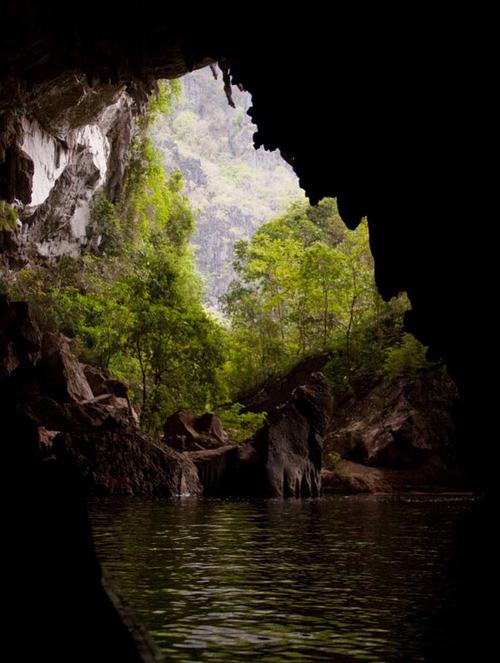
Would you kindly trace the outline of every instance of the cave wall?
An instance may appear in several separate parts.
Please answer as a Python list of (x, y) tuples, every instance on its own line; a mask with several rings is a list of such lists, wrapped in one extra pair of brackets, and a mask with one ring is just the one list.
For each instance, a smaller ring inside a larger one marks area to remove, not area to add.
[[(256, 124), (255, 145), (280, 150), (293, 167), (312, 203), (326, 196), (336, 196), (343, 219), (352, 229), (367, 215), (379, 289), (385, 298), (407, 290), (412, 304), (406, 326), (447, 363), (470, 408), (469, 421), (478, 420), (484, 405), (476, 389), (483, 379), (488, 342), (474, 315), (465, 310), (464, 301), (473, 291), (479, 311), (490, 296), (485, 294), (487, 260), (471, 251), (471, 228), (489, 222), (492, 174), (484, 165), (492, 146), (488, 71), (489, 37), (484, 18), (458, 11), (445, 17), (422, 8), (405, 17), (381, 9), (348, 12), (338, 4), (328, 16), (303, 8), (285, 18), (273, 19), (258, 12), (237, 22), (223, 11), (178, 9), (146, 2), (129, 4), (87, 2), (75, 18), (59, 0), (47, 6), (34, 0), (4, 3), (5, 25), (0, 41), (0, 196), (8, 200), (17, 199), (30, 208), (30, 180), (35, 182), (34, 201), (39, 201), (51, 182), (52, 210), (61, 210), (64, 221), (46, 210), (47, 197), (30, 217), (23, 211), (21, 237), (27, 231), (43, 253), (57, 252), (57, 241), (82, 244), (86, 199), (107, 178), (119, 186), (119, 172), (110, 177), (98, 163), (108, 149), (107, 167), (119, 168), (127, 138), (120, 134), (115, 142), (109, 137), (117, 123), (91, 130), (110, 119), (111, 107), (124, 102), (129, 115), (139, 111), (158, 77), (172, 78), (216, 60), (222, 63), (229, 98), (229, 78), (253, 94), (252, 117)], [(41, 142), (52, 143), (60, 164), (42, 164), (36, 153)], [(67, 211), (67, 195), (56, 190), (72, 167), (76, 170), (65, 190), (75, 189)], [(65, 158), (71, 165), (55, 180)]]
[(135, 101), (122, 85), (98, 85), (90, 88), (83, 76), (72, 73), (59, 77), (53, 87), (36, 95), (36, 103), (21, 112), (4, 111), (4, 121), (12, 126), (9, 144), (4, 147), (4, 172), (21, 172), (14, 179), (4, 176), (1, 197), (12, 205), (17, 217), (15, 226), (3, 229), (3, 263), (12, 269), (25, 264), (33, 254), (48, 259), (62, 255), (78, 257), (85, 248), (97, 248), (101, 239), (90, 225), (93, 197), (100, 192), (113, 201), (118, 195), (123, 178), (128, 148), (133, 135), (137, 110)]

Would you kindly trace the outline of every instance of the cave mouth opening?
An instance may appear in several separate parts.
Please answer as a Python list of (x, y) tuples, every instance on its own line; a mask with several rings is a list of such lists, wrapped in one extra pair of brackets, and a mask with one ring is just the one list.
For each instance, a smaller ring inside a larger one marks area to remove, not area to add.
[[(214, 65), (176, 80), (161, 80), (137, 120), (137, 102), (122, 88), (99, 85), (102, 100), (91, 99), (83, 78), (62, 79), (65, 98), (75, 95), (78, 107), (51, 108), (52, 115), (42, 121), (23, 117), (19, 154), (32, 166), (25, 172), (32, 191), (4, 205), (3, 240), (6, 250), (5, 288), (13, 298), (27, 301), (44, 337), (41, 350), (46, 373), (55, 370), (57, 356), (74, 353), (80, 366), (74, 385), (65, 376), (43, 376), (41, 382), (51, 398), (80, 402), (112, 395), (129, 424), (140, 424), (145, 434), (167, 438), (165, 426), (181, 425), (170, 417), (179, 410), (189, 410), (191, 436), (195, 418), (214, 409), (224, 428), (215, 438), (238, 443), (255, 433), (268, 413), (284, 404), (315, 373), (322, 369), (338, 411), (338, 430), (328, 429), (323, 457), (326, 480), (365, 489), (394, 480), (391, 473), (376, 479), (364, 470), (416, 470), (416, 483), (427, 486), (460, 485), (451, 440), (455, 434), (452, 411), (458, 395), (443, 365), (427, 359), (425, 347), (403, 328), (408, 303), (404, 295), (386, 302), (378, 295), (366, 219), (353, 232), (344, 228), (335, 199), (325, 198), (313, 206), (304, 198), (291, 168), (276, 154), (254, 149), (251, 97), (232, 85), (225, 63), (218, 75)], [(49, 445), (58, 421), (46, 421)], [(183, 451), (182, 433), (175, 431), (172, 444)], [(89, 124), (81, 125), (84, 110), (89, 113)], [(280, 493), (292, 490), (282, 484)]]
[[(460, 338), (466, 337), (466, 332), (457, 335), (456, 339), (452, 341), (448, 340), (452, 337), (454, 328), (459, 328), (456, 322), (460, 320), (457, 316), (453, 314), (454, 309), (460, 310), (460, 306), (455, 306), (456, 302), (453, 295), (444, 301), (441, 309), (433, 294), (434, 286), (434, 277), (436, 273), (439, 273), (439, 269), (436, 269), (436, 261), (434, 258), (440, 254), (442, 249), (447, 245), (444, 241), (440, 243), (441, 239), (440, 233), (438, 231), (438, 247), (432, 251), (431, 259), (429, 267), (431, 276), (424, 279), (425, 283), (420, 290), (418, 286), (418, 279), (412, 281), (412, 277), (419, 273), (415, 266), (414, 255), (420, 255), (420, 250), (425, 247), (425, 241), (417, 240), (418, 245), (413, 254), (410, 250), (408, 259), (408, 251), (401, 250), (401, 252), (396, 251), (396, 258), (392, 257), (389, 249), (384, 255), (384, 251), (381, 252), (381, 229), (387, 228), (387, 236), (392, 240), (386, 239), (390, 248), (398, 247), (398, 241), (401, 240), (401, 234), (398, 230), (397, 225), (394, 220), (401, 212), (404, 207), (401, 203), (401, 199), (391, 207), (389, 204), (389, 209), (387, 213), (387, 217), (388, 221), (386, 226), (383, 224), (378, 224), (378, 232), (372, 237), (372, 241), (377, 248), (379, 259), (378, 266), (383, 275), (382, 281), (390, 293), (395, 289), (394, 282), (400, 283), (410, 283), (413, 287), (413, 299), (418, 305), (418, 311), (417, 312), (420, 317), (414, 315), (414, 321), (417, 320), (415, 328), (419, 329), (419, 335), (423, 338), (429, 337), (429, 327), (428, 320), (435, 313), (437, 321), (434, 328), (436, 332), (434, 341), (439, 346), (446, 346), (446, 338), (448, 341), (448, 347), (451, 347), (451, 355), (455, 350), (455, 364), (457, 364), (456, 358), (457, 354), (456, 349), (460, 347)], [(18, 150), (9, 148), (8, 156), (9, 168), (9, 172), (13, 167), (16, 172), (16, 186), (9, 193), (9, 198), (10, 202), (14, 202), (14, 189), (23, 196), (22, 192), (24, 184), (30, 181), (31, 174), (29, 160), (25, 160), (23, 154)], [(137, 484), (134, 484), (136, 477), (128, 477), (126, 470), (118, 476), (112, 476), (111, 479), (103, 472), (97, 479), (100, 483), (99, 488), (104, 494), (107, 490), (112, 491), (120, 492), (121, 490), (133, 492), (133, 488), (137, 488)], [(20, 337), (16, 337), (13, 344), (9, 345), (9, 362), (12, 360), (11, 366), (16, 363), (16, 354), (19, 350), (19, 358), (23, 352), (26, 357), (26, 349), (28, 348), (30, 353), (34, 355), (41, 351), (35, 334), (32, 338), (27, 338), (24, 334), (26, 330), (24, 330)], [(354, 193), (350, 191), (352, 195), (348, 196), (351, 207), (350, 211), (355, 219), (358, 215), (359, 210), (366, 210), (366, 200), (369, 194), (356, 196), (359, 191), (358, 182), (356, 186), (352, 185)], [(390, 404), (390, 394), (377, 392), (371, 400), (370, 404), (375, 410), (386, 409)], [(6, 236), (2, 235), (2, 247), (7, 248), (7, 254), (15, 256), (18, 246), (16, 238), (11, 233)], [(363, 459), (364, 455), (359, 453), (359, 447), (360, 441), (357, 435), (359, 431), (351, 429), (346, 437), (356, 450), (351, 457), (356, 460)], [(54, 153), (58, 155), (56, 161), (58, 166), (64, 158), (65, 153), (71, 150), (71, 143), (64, 139), (63, 144), (59, 141), (54, 149)], [(58, 451), (65, 460), (71, 460), (73, 451), (76, 451), (77, 457), (80, 451), (80, 449), (71, 449), (71, 445), (61, 443), (61, 446), (57, 447)], [(369, 466), (370, 470), (370, 481), (375, 481), (380, 480), (380, 475), (374, 474), (374, 472), (380, 472), (381, 463), (380, 459), (373, 461), (373, 464)], [(8, 310), (9, 316), (7, 316), (9, 320), (14, 319), (19, 314), (20, 318), (16, 318), (17, 321), (21, 320), (23, 313), (18, 307), (13, 309), (8, 306), (5, 308), (2, 301), (2, 310)], [(64, 421), (67, 421), (61, 413), (60, 408), (53, 407), (49, 414), (57, 421), (57, 425), (63, 425)], [(53, 393), (59, 393), (58, 398), (63, 399), (69, 397), (64, 392), (64, 384), (58, 384), (56, 388), (52, 382), (50, 388), (54, 390)], [(357, 473), (353, 476), (352, 474), (343, 480), (352, 482), (354, 478), (360, 484), (366, 484), (368, 478), (368, 474), (361, 477)], [(377, 230), (377, 219), (379, 220), (384, 216), (381, 213), (381, 206), (379, 205), (372, 217), (372, 226)], [(170, 486), (175, 484), (177, 489), (182, 486), (184, 480), (184, 486), (186, 481), (186, 475), (181, 471), (181, 477), (177, 476)], [(2, 208), (2, 221), (9, 225), (13, 218), (10, 209), (6, 211)], [(106, 465), (102, 462), (104, 457), (99, 457), (99, 453), (103, 450), (96, 447), (90, 454), (98, 458), (102, 468)], [(47, 114), (45, 118), (45, 126), (49, 128), (54, 120), (54, 115), (50, 115), (50, 109), (47, 109)], [(318, 185), (318, 189), (321, 190), (325, 179), (330, 177), (330, 173), (326, 173), (323, 177), (319, 176)], [(87, 448), (90, 449), (93, 443), (92, 436), (85, 431)], [(57, 362), (63, 355), (67, 356), (66, 348), (56, 348), (58, 353), (57, 357)], [(47, 362), (49, 355), (50, 346), (47, 341), (45, 349), (46, 353), (45, 362), (45, 367), (47, 367)], [(163, 456), (160, 454), (152, 465), (161, 466)], [(75, 228), (77, 232), (81, 232), (82, 224), (76, 218)], [(36, 219), (30, 219), (29, 227), (36, 231)], [(379, 183), (384, 180), (391, 180), (383, 173), (380, 179), (374, 178)], [(95, 171), (86, 182), (86, 184), (90, 183), (98, 175)], [(104, 376), (104, 381), (102, 376), (97, 376), (97, 380), (103, 382), (110, 379)], [(305, 405), (303, 400), (295, 404), (299, 409)], [(349, 471), (354, 472), (352, 466), (344, 466), (345, 472)], [(108, 215), (112, 230), (113, 222), (113, 214)], [(23, 370), (28, 368), (30, 361), (23, 363)], [(110, 384), (105, 384), (105, 389), (110, 390), (113, 386)], [(123, 396), (115, 394), (110, 394), (115, 397), (127, 399)], [(338, 458), (334, 456), (332, 462), (337, 465)], [(105, 393), (100, 395), (110, 397), (109, 391), (105, 391)], [(32, 409), (30, 414), (37, 416), (36, 410)], [(387, 481), (388, 473), (385, 471), (383, 479)], [(290, 514), (285, 513), (282, 520), (286, 520), (287, 516), (290, 517)], [(120, 179), (119, 173), (116, 173), (115, 182)], [(103, 213), (105, 215), (112, 210), (106, 208)], [(16, 323), (16, 335), (21, 326)], [(50, 370), (52, 371), (57, 363), (55, 360)], [(2, 225), (2, 231), (5, 229), (10, 232), (13, 228), (4, 228)], [(309, 183), (315, 178), (312, 174), (309, 178)], [(436, 403), (436, 395), (434, 395), (431, 402)], [(88, 467), (88, 459), (85, 459), (84, 466)], [(400, 243), (399, 247), (406, 246), (406, 243)], [(78, 397), (81, 401), (83, 396), (79, 393)], [(17, 382), (15, 388), (19, 389), (19, 382)], [(101, 425), (97, 417), (94, 421)], [(2, 178), (4, 179), (5, 171), (2, 171)], [(424, 300), (430, 304), (422, 305)], [(122, 389), (115, 384), (113, 388)], [(376, 190), (377, 186), (375, 183), (372, 188)], [(415, 226), (415, 217), (411, 221)], [(45, 409), (48, 411), (46, 407), (48, 403), (44, 402)], [(166, 490), (165, 484), (160, 488)], [(79, 409), (72, 406), (75, 412)], [(121, 452), (123, 453), (124, 446), (121, 446)], [(316, 144), (316, 140), (312, 140), (311, 143)], [(356, 181), (356, 177), (352, 177), (352, 181)], [(50, 437), (46, 442), (50, 445)], [(353, 204), (357, 199), (358, 205)], [(446, 255), (446, 252), (443, 250), (442, 255)], [(343, 208), (345, 212), (349, 206)], [(412, 637), (408, 637), (408, 641), (412, 640)], [(175, 188), (174, 183), (172, 183), (172, 188)], [(49, 563), (47, 568), (52, 568)], [(17, 372), (17, 378), (21, 374)], [(69, 395), (70, 399), (75, 395)], [(2, 179), (2, 186), (5, 184)], [(11, 259), (15, 260), (18, 259), (14, 257)], [(154, 471), (151, 470), (151, 477)], [(115, 163), (120, 163), (118, 159)], [(443, 209), (439, 208), (439, 213)], [(429, 310), (432, 315), (428, 315)], [(273, 635), (269, 633), (269, 638)], [(434, 336), (431, 332), (430, 337)], [(227, 517), (232, 518), (231, 514)], [(443, 237), (446, 234), (442, 232)], [(108, 300), (114, 302), (114, 299)], [(428, 481), (434, 481), (433, 478)], [(418, 421), (418, 417), (414, 418)], [(104, 426), (103, 430), (107, 430)], [(191, 591), (188, 587), (187, 591)], [(360, 145), (356, 144), (357, 148)], [(350, 172), (349, 176), (353, 175)], [(396, 177), (396, 182), (399, 181)], [(4, 217), (3, 212), (6, 212)], [(382, 259), (379, 258), (382, 254)], [(30, 378), (34, 377), (31, 374)], [(359, 471), (359, 466), (356, 471)], [(69, 121), (71, 124), (71, 117)], [(292, 519), (294, 514), (291, 515)], [(307, 541), (304, 545), (307, 545)], [(399, 436), (397, 439), (400, 440)], [(188, 553), (187, 549), (185, 552)]]

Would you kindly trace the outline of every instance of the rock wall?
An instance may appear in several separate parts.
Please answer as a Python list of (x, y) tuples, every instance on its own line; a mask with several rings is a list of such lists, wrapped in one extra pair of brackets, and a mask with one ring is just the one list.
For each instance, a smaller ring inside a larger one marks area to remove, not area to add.
[(461, 405), (455, 385), (442, 369), (428, 369), (413, 377), (399, 377), (391, 380), (379, 379), (358, 395), (338, 400), (333, 409), (330, 426), (325, 438), (324, 449), (325, 469), (323, 479), (324, 490), (338, 492), (449, 491), (470, 489), (470, 481), (457, 459), (457, 418)]
[(194, 452), (190, 455), (197, 467), (205, 495), (226, 495), (272, 497), (304, 497), (319, 496), (321, 489), (322, 448), (324, 435), (326, 431), (332, 406), (331, 392), (325, 379), (319, 372), (308, 377), (305, 383), (295, 389), (288, 402), (270, 414), (265, 423), (250, 439), (238, 445), (211, 450)]
[(133, 134), (137, 109), (135, 102), (122, 86), (107, 86), (89, 87), (83, 78), (75, 75), (59, 80), (58, 96), (41, 92), (35, 103), (11, 123), (13, 128), (8, 147), (4, 148), (5, 168), (15, 167), (21, 159), (24, 174), (23, 185), (0, 193), (16, 210), (18, 221), (14, 228), (3, 228), (3, 244), (10, 249), (3, 252), (3, 263), (12, 268), (24, 263), (33, 255), (49, 258), (65, 255), (78, 257), (85, 248), (98, 248), (101, 237), (90, 226), (92, 198), (100, 191), (112, 199), (118, 195), (124, 172), (127, 151)]
[[(69, 340), (60, 334), (46, 333), (42, 336), (30, 317), (26, 305), (10, 302), (0, 295), (0, 397), (4, 406), (8, 406), (4, 423), (7, 431), (7, 466), (11, 457), (12, 472), (21, 471), (23, 464), (30, 465), (36, 459), (53, 458), (75, 469), (89, 494), (152, 495), (170, 496), (201, 493), (201, 488), (195, 466), (189, 457), (157, 443), (138, 429), (136, 416), (128, 400), (126, 386), (102, 372), (80, 364), (71, 351)], [(39, 442), (34, 448), (23, 434), (23, 430), (9, 425), (10, 417), (24, 417), (38, 429)], [(87, 377), (91, 376), (92, 388)]]

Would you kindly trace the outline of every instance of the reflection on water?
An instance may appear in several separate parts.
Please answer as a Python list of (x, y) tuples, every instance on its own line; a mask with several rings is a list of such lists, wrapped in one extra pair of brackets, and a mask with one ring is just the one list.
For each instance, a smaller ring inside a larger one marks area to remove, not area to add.
[(257, 659), (261, 661), (425, 661), (427, 649), (446, 650), (447, 630), (439, 626), (443, 605), (452, 604), (454, 589), (449, 570), (453, 554), (455, 526), (473, 506), (469, 498), (451, 497), (334, 497), (315, 500), (232, 501), (191, 499), (167, 501), (111, 500), (93, 502), (90, 507), (100, 559), (170, 661), (238, 661)]

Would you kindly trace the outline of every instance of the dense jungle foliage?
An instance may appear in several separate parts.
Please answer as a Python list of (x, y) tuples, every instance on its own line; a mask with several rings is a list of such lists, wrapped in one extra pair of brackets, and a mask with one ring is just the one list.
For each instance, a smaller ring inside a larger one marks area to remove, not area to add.
[[(143, 428), (155, 435), (168, 415), (181, 407), (202, 411), (234, 399), (238, 393), (270, 377), (286, 372), (297, 360), (327, 348), (333, 352), (326, 371), (336, 391), (352, 390), (375, 375), (413, 373), (426, 366), (425, 349), (412, 337), (402, 332), (402, 317), (407, 304), (403, 296), (386, 304), (376, 290), (366, 222), (353, 232), (344, 228), (334, 200), (326, 199), (314, 208), (304, 201), (295, 202), (285, 214), (264, 224), (250, 240), (237, 242), (233, 266), (237, 276), (221, 300), (226, 319), (216, 319), (203, 307), (201, 282), (195, 268), (190, 240), (195, 228), (195, 217), (184, 194), (182, 173), (166, 174), (161, 153), (154, 147), (149, 132), (158, 115), (166, 116), (179, 88), (175, 83), (165, 83), (150, 105), (131, 150), (126, 180), (119, 200), (113, 203), (102, 196), (95, 199), (89, 231), (102, 237), (97, 249), (77, 259), (65, 257), (52, 264), (34, 262), (6, 280), (10, 296), (29, 302), (42, 329), (61, 331), (74, 339), (74, 349), (83, 361), (109, 369), (113, 375), (128, 382)], [(241, 414), (238, 404), (220, 412), (226, 425), (235, 429), (234, 439), (241, 439), (262, 422), (260, 417)]]

